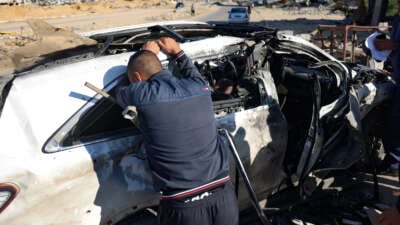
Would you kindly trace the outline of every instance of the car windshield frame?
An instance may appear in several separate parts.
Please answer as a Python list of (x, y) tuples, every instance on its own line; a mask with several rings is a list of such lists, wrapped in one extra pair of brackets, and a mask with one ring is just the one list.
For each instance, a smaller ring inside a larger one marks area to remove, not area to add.
[(243, 7), (234, 7), (236, 8), (232, 8), (230, 12), (231, 13), (247, 13), (247, 8)]

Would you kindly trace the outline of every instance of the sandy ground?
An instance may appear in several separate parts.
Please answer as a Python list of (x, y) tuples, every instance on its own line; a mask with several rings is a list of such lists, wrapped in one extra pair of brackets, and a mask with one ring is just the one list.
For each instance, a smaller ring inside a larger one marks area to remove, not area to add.
[(67, 5), (44, 6), (32, 5), (10, 6), (4, 5), (0, 6), (0, 21), (18, 20), (25, 19), (40, 19), (54, 17), (64, 17), (76, 15), (114, 12), (115, 10), (122, 9), (133, 9), (154, 7), (161, 8), (173, 7), (174, 5), (171, 1), (167, 0), (132, 0), (128, 1), (124, 0), (115, 0), (111, 1), (101, 1)]
[[(40, 59), (40, 56), (62, 49), (75, 47), (81, 45), (89, 45), (96, 44), (85, 38), (79, 37), (73, 32), (80, 31), (86, 31), (105, 28), (159, 21), (173, 20), (192, 19), (220, 9), (216, 6), (201, 4), (196, 4), (196, 17), (190, 15), (190, 4), (182, 9), (174, 10), (174, 5), (169, 1), (163, 0), (159, 1), (153, 0), (148, 1), (142, 0), (134, 0), (130, 1), (116, 0), (116, 2), (103, 2), (79, 4), (66, 6), (41, 7), (35, 6), (11, 6), (0, 7), (0, 18), (5, 20), (0, 22), (0, 74), (8, 74), (23, 67), (27, 64), (31, 64)], [(57, 28), (52, 27), (43, 22), (42, 20), (54, 22)], [(146, 4), (139, 4), (142, 2), (146, 2)], [(27, 13), (31, 10), (34, 13)], [(8, 7), (8, 11), (4, 9)]]
[[(196, 3), (196, 16), (190, 16), (190, 6), (192, 2), (186, 0), (186, 7), (175, 11), (173, 2), (167, 0), (117, 0), (113, 1), (103, 1), (88, 3), (43, 7), (31, 5), (25, 6), (0, 6), (0, 74), (8, 74), (22, 67), (21, 64), (32, 63), (40, 56), (68, 47), (72, 47), (84, 44), (89, 45), (94, 43), (87, 39), (78, 37), (73, 32), (86, 31), (121, 26), (159, 21), (176, 20), (226, 20), (228, 8), (202, 3)], [(326, 8), (307, 7), (301, 8), (274, 8), (256, 7), (252, 9), (251, 22), (259, 22), (267, 26), (289, 31), (306, 39), (310, 40), (315, 31), (318, 24), (343, 24), (345, 20), (344, 14), (340, 12), (332, 13)], [(57, 28), (52, 28), (41, 22), (33, 19), (45, 20)]]
[(305, 7), (299, 9), (295, 8), (272, 8), (256, 7), (253, 11), (252, 16), (252, 21), (259, 21), (263, 22), (265, 26), (268, 26), (276, 28), (280, 30), (289, 31), (296, 35), (300, 36), (306, 40), (310, 40), (312, 34), (316, 32), (316, 29), (319, 24), (332, 25), (342, 25), (350, 21), (347, 21), (343, 12), (339, 11), (331, 12), (329, 8)]
[[(174, 4), (168, 0), (116, 0), (112, 2), (103, 1), (70, 5), (63, 5), (47, 7), (33, 6), (35, 5), (25, 6), (0, 6), (0, 32), (6, 32), (21, 33), (21, 26), (24, 34), (27, 27), (23, 22), (27, 20), (36, 19), (43, 19), (58, 27), (67, 28), (77, 31), (83, 31), (135, 24), (159, 21), (183, 19), (193, 18), (190, 14), (190, 6), (192, 2), (187, 0), (186, 6), (182, 9), (174, 10)], [(201, 3), (195, 3), (197, 16), (217, 10), (218, 6), (208, 5)]]

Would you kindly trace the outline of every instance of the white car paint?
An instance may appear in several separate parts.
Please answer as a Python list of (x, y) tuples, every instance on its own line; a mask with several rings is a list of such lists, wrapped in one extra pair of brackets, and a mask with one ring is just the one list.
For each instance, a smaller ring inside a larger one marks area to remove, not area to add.
[[(0, 119), (0, 183), (12, 183), (19, 187), (19, 192), (14, 200), (0, 215), (0, 224), (14, 225), (37, 224), (45, 225), (56, 224), (114, 224), (119, 220), (143, 208), (157, 205), (159, 194), (152, 189), (152, 181), (143, 150), (137, 149), (141, 140), (140, 136), (117, 137), (118, 139), (106, 140), (88, 144), (84, 143), (66, 147), (59, 146), (58, 139), (66, 134), (62, 128), (70, 128), (79, 120), (81, 116), (101, 98), (83, 85), (87, 81), (102, 88), (125, 72), (125, 66), (132, 52), (115, 55), (105, 56), (50, 68), (16, 77), (6, 100)], [(228, 129), (234, 137), (241, 157), (249, 168), (249, 176), (259, 193), (266, 193), (278, 185), (283, 177), (282, 161), (285, 153), (287, 140), (287, 129), (285, 119), (279, 112), (278, 98), (272, 76), (265, 71), (256, 77), (267, 92), (261, 106), (244, 111), (223, 116), (217, 118), (218, 126)], [(207, 57), (219, 57), (225, 54), (225, 47), (241, 43), (245, 40), (237, 37), (217, 36), (217, 37), (185, 43), (181, 45), (187, 54), (201, 62)], [(149, 26), (149, 24), (89, 32), (84, 34), (88, 36)], [(291, 36), (281, 36), (288, 40), (303, 44), (318, 51), (331, 61), (335, 59), (309, 43)], [(239, 201), (242, 205), (249, 201), (243, 186), (239, 190)], [(167, 57), (160, 52), (159, 58), (165, 66)], [(368, 98), (368, 89), (363, 97)], [(324, 111), (330, 111), (327, 106)]]
[[(148, 183), (150, 175), (144, 160), (133, 155), (123, 156), (120, 164), (112, 158), (112, 154), (120, 154), (122, 150), (134, 147), (138, 142), (137, 138), (129, 137), (107, 142), (102, 142), (89, 145), (77, 145), (62, 151), (45, 147), (46, 141), (50, 139), (49, 145), (53, 144), (52, 136), (57, 134), (59, 128), (84, 106), (90, 108), (100, 96), (96, 96), (92, 103), (87, 101), (95, 94), (83, 84), (87, 81), (99, 87), (103, 87), (113, 79), (125, 73), (125, 66), (132, 52), (117, 55), (105, 56), (70, 64), (63, 65), (16, 77), (6, 100), (0, 119), (0, 172), (0, 183), (13, 183), (19, 187), (19, 193), (13, 201), (0, 215), (0, 224), (14, 225), (27, 224), (113, 224), (136, 210), (157, 204), (159, 195), (147, 185), (137, 185), (138, 179)], [(217, 37), (181, 44), (189, 56), (203, 57), (212, 55), (216, 57), (224, 54), (223, 47), (243, 42), (242, 38), (217, 36)], [(253, 161), (256, 157), (261, 146), (265, 146), (272, 140), (267, 138), (260, 140), (249, 140), (247, 135), (250, 153), (241, 153)], [(225, 120), (234, 120), (237, 127), (231, 130), (233, 134), (250, 121), (257, 123), (256, 118), (248, 118), (249, 112), (243, 112), (234, 118), (227, 116)], [(118, 181), (110, 182), (118, 169), (126, 172), (122, 181), (127, 185), (118, 185)], [(277, 158), (271, 166), (278, 168), (276, 164), (283, 160), (283, 152), (278, 152)], [(144, 163), (136, 167), (129, 167), (128, 163), (135, 161)], [(257, 137), (269, 134), (264, 130), (259, 130)], [(165, 61), (167, 57), (160, 52), (159, 59)], [(274, 174), (282, 173), (269, 168)], [(265, 167), (260, 169), (254, 171), (264, 171)], [(218, 118), (223, 122), (224, 118)]]

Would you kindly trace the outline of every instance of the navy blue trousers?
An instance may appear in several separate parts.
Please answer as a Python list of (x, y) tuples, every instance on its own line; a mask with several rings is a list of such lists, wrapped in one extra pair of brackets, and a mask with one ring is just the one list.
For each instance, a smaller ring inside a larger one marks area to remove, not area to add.
[(233, 186), (230, 181), (222, 186), (212, 190), (196, 194), (197, 195), (175, 200), (161, 200), (158, 212), (158, 224), (161, 225), (238, 225), (239, 219), (239, 214), (238, 205)]

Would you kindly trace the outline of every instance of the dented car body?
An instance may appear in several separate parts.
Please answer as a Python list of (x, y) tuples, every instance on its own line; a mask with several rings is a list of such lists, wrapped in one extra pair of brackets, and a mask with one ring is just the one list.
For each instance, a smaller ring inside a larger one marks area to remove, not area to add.
[[(127, 221), (134, 224), (151, 221), (161, 195), (154, 189), (151, 173), (147, 163), (140, 133), (132, 124), (120, 115), (123, 109), (84, 86), (87, 81), (103, 89), (112, 95), (116, 86), (126, 78), (125, 67), (129, 58), (144, 42), (168, 35), (180, 41), (182, 49), (191, 57), (211, 88), (215, 89), (219, 79), (230, 79), (235, 86), (231, 96), (224, 98), (212, 94), (218, 127), (227, 129), (232, 135), (259, 198), (265, 198), (268, 194), (277, 193), (288, 180), (300, 188), (303, 194), (313, 194), (307, 181), (321, 177), (329, 170), (345, 170), (363, 159), (371, 125), (381, 119), (373, 113), (390, 98), (395, 85), (384, 72), (342, 63), (310, 43), (299, 38), (282, 34), (274, 30), (253, 25), (240, 25), (175, 22), (160, 24), (150, 24), (97, 31), (83, 34), (97, 41), (97, 46), (59, 53), (62, 57), (48, 59), (40, 65), (13, 75), (2, 90), (4, 98), (0, 120), (0, 191), (11, 194), (2, 196), (4, 204), (0, 216), (0, 224), (123, 224)], [(231, 168), (231, 177), (238, 187), (240, 209), (247, 208), (251, 204), (244, 185), (237, 177), (232, 159)], [(165, 67), (175, 72), (175, 64), (160, 52), (159, 57)]]

